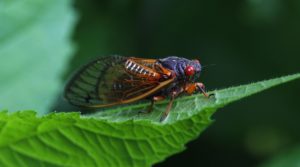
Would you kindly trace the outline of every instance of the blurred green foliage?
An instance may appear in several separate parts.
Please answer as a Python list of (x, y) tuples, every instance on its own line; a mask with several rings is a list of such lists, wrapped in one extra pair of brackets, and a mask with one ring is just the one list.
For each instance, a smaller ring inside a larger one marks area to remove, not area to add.
[(300, 158), (299, 160), (300, 152), (300, 147), (298, 146), (294, 146), (293, 148), (289, 148), (284, 151), (280, 154), (269, 160), (265, 163), (260, 166), (261, 167), (296, 167), (300, 165)]
[(37, 110), (40, 114), (48, 112), (62, 86), (61, 76), (70, 57), (73, 52), (73, 49), (70, 37), (76, 16), (74, 10), (70, 5), (71, 1), (67, 0), (63, 1), (57, 0), (46, 2), (35, 0), (28, 0), (26, 1), (1, 1), (0, 4), (0, 93), (0, 108), (12, 111), (31, 109)]

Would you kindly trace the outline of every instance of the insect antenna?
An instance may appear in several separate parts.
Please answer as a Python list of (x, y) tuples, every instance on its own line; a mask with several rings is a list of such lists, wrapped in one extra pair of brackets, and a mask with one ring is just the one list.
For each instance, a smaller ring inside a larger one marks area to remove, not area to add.
[(205, 68), (212, 66), (216, 66), (216, 64), (207, 64), (209, 65), (204, 65), (200, 68), (203, 70)]

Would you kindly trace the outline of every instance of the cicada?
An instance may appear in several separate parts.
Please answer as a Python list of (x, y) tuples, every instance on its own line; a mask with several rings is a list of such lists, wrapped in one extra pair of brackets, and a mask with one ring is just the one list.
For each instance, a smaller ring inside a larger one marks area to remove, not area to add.
[(208, 97), (203, 83), (197, 81), (199, 78), (201, 71), (201, 65), (199, 60), (191, 60), (184, 58), (172, 56), (160, 59), (148, 59), (132, 57), (125, 57), (115, 55), (117, 56), (103, 57), (99, 58), (85, 65), (74, 75), (66, 86), (65, 91), (65, 98), (72, 104), (76, 106), (91, 108), (99, 108), (131, 103), (144, 99), (152, 100), (147, 112), (151, 112), (155, 102), (169, 98), (169, 102), (164, 113), (162, 115), (160, 120), (163, 121), (168, 115), (171, 110), (172, 105), (175, 98), (182, 94), (186, 94), (190, 95), (199, 92)]

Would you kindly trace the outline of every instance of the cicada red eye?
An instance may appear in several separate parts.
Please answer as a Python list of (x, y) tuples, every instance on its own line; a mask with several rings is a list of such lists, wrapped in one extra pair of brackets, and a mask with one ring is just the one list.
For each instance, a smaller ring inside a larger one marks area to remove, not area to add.
[(188, 66), (190, 65), (186, 66), (185, 70), (185, 74), (186, 76), (190, 76), (194, 75), (195, 71), (194, 67), (192, 66)]

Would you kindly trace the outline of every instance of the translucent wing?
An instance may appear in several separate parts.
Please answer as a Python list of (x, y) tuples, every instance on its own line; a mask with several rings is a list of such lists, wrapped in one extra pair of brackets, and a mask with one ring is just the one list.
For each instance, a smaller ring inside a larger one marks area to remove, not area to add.
[[(149, 81), (144, 77), (140, 77), (132, 72), (128, 71), (128, 64), (127, 60), (130, 58), (118, 56), (112, 56), (108, 57), (100, 58), (86, 65), (73, 76), (67, 85), (65, 91), (65, 97), (71, 104), (79, 106), (95, 108), (102, 107), (110, 106), (119, 104), (123, 104), (133, 102), (144, 98), (151, 95), (166, 86), (173, 82), (173, 79), (170, 79), (160, 82), (157, 80), (153, 80)], [(147, 69), (155, 66), (150, 64), (156, 62), (151, 60), (152, 61), (146, 61)], [(139, 62), (141, 63), (139, 67), (143, 67), (144, 62)]]

